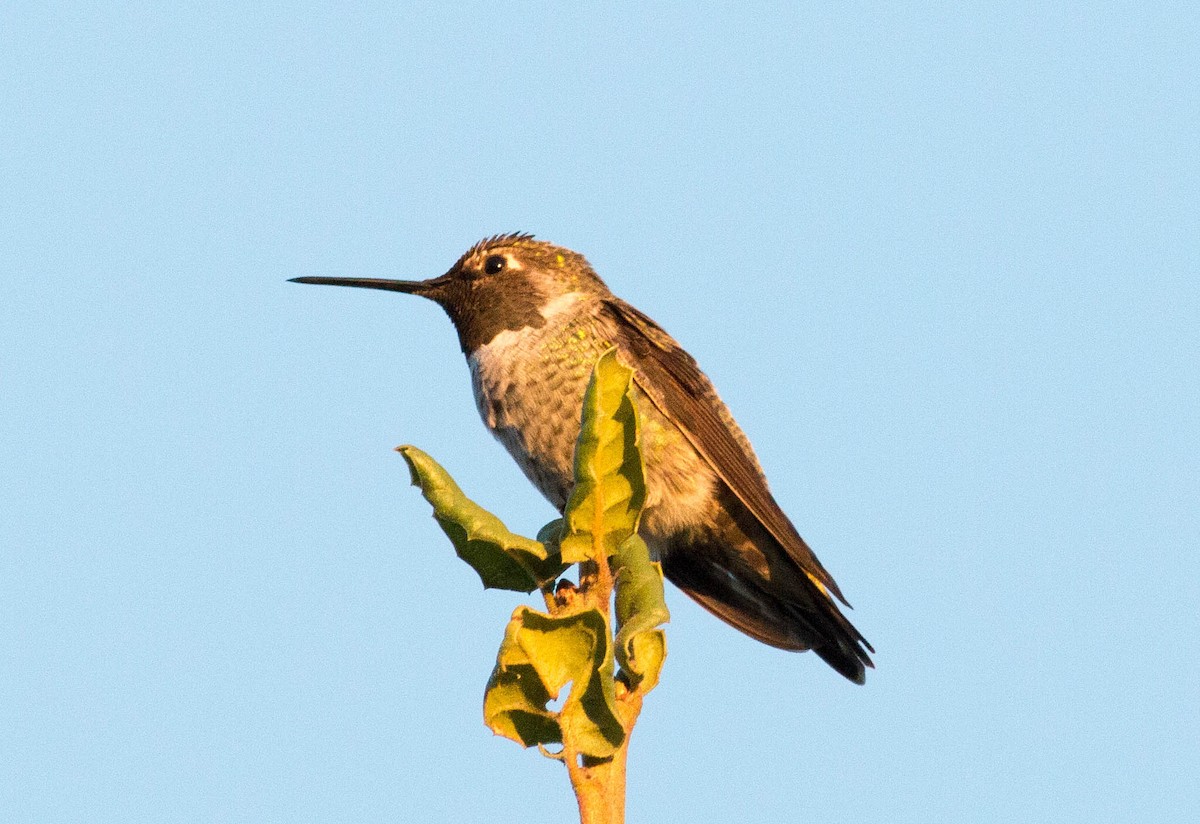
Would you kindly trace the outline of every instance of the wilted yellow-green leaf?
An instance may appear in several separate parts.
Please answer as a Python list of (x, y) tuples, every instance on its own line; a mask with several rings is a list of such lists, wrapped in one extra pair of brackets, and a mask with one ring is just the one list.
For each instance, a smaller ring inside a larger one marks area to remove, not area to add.
[(527, 747), (562, 742), (562, 734), (556, 713), (546, 708), (554, 696), (548, 690), (521, 648), (518, 637), (523, 625), (519, 609), (509, 622), (497, 658), (497, 663), (485, 689), (484, 710), (485, 723), (495, 732)]
[(467, 498), (447, 472), (428, 455), (414, 446), (407, 445), (396, 448), (409, 465), (413, 484), (419, 487), (426, 500), (433, 506), (435, 519), (454, 545), (456, 553), (478, 573), (485, 588), (505, 589), (530, 593), (543, 582), (554, 580), (565, 567), (556, 556), (550, 556), (542, 543), (510, 532), (497, 517)]
[[(562, 616), (550, 616), (523, 606), (513, 612), (485, 698), (485, 721), (495, 732), (527, 745), (561, 742), (565, 734), (577, 752), (597, 759), (611, 756), (624, 740), (624, 731), (615, 710), (612, 649), (606, 617), (595, 608)], [(569, 692), (558, 713), (547, 710), (546, 705), (569, 686)]]
[[(644, 472), (638, 445), (638, 421), (631, 393), (633, 371), (617, 362), (616, 349), (611, 349), (598, 360), (584, 398), (581, 431), (575, 450), (575, 484), (564, 515), (565, 526), (561, 547), (563, 561), (571, 563), (592, 559), (602, 564), (636, 528), (645, 496)], [(604, 557), (597, 557), (599, 547), (603, 547)]]
[(616, 591), (615, 604), (618, 629), (616, 640), (616, 659), (631, 686), (647, 692), (656, 685), (666, 653), (665, 633), (657, 627), (670, 620), (664, 597), (663, 575), (661, 565), (651, 560), (648, 547), (639, 535), (633, 534), (623, 542), (616, 556)]

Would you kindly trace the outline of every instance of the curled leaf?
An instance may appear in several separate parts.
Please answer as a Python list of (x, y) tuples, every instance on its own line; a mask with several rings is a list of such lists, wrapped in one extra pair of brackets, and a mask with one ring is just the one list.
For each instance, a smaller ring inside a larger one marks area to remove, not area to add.
[(555, 712), (547, 709), (548, 703), (554, 698), (521, 648), (518, 636), (523, 626), (520, 616), (522, 608), (515, 611), (508, 625), (497, 658), (497, 663), (485, 689), (484, 710), (485, 722), (493, 731), (527, 747), (562, 742), (562, 732)]
[(638, 445), (638, 419), (631, 392), (633, 371), (618, 362), (615, 349), (611, 349), (598, 360), (584, 397), (581, 430), (575, 452), (575, 485), (566, 507), (561, 548), (563, 560), (570, 563), (591, 559), (601, 563), (616, 551), (625, 538), (636, 531), (645, 496), (644, 471)]
[[(485, 721), (494, 731), (527, 746), (561, 742), (566, 735), (576, 752), (596, 759), (611, 756), (624, 740), (624, 732), (615, 708), (612, 648), (606, 616), (594, 609), (554, 617), (522, 606), (512, 614), (485, 697)], [(569, 693), (557, 714), (546, 707), (569, 685)]]
[(406, 445), (396, 448), (409, 465), (413, 484), (421, 489), (422, 494), (433, 507), (433, 516), (452, 543), (458, 556), (476, 571), (485, 587), (525, 592), (531, 592), (544, 582), (553, 580), (564, 568), (559, 559), (549, 553), (542, 543), (510, 532), (501, 520), (468, 498), (440, 465), (424, 452), (414, 446)]
[(633, 534), (623, 542), (616, 556), (616, 585), (615, 608), (618, 627), (615, 652), (616, 659), (629, 686), (648, 692), (656, 685), (666, 653), (665, 633), (657, 627), (669, 621), (669, 612), (665, 604), (662, 565), (651, 560), (648, 547), (639, 535)]

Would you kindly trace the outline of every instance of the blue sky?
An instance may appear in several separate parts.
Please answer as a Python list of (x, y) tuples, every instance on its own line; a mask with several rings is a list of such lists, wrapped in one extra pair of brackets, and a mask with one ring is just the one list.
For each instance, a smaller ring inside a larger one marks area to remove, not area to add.
[(3, 11), (0, 49), (0, 819), (32, 822), (567, 821), (573, 804), (562, 768), (485, 731), (479, 702), (514, 596), (482, 591), (442, 538), (392, 446), (413, 442), (442, 462), (475, 498), (529, 534), (554, 515), (479, 424), (451, 326), (435, 306), (404, 296), (288, 285), (296, 275), (424, 277), (441, 273), (480, 236), (521, 229), (584, 252), (615, 291), (657, 319), (697, 356), (754, 442), (779, 500), (856, 606), (852, 617), (879, 652), (865, 688), (848, 684), (811, 655), (788, 655), (748, 641), (670, 590), (669, 662), (632, 741), (629, 821), (1087, 822), (1188, 821), (1200, 805), (1200, 589), (1196, 568), (1200, 479), (1200, 166), (1199, 15), (1193, 4), (756, 4), (613, 4), (590, 10), (555, 4), (212, 4), (204, 8), (149, 3), (31, 4)]

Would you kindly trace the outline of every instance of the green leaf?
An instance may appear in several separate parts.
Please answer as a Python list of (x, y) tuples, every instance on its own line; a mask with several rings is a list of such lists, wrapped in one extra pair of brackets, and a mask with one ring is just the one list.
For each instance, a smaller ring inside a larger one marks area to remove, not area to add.
[(520, 608), (514, 614), (508, 625), (497, 658), (497, 663), (485, 689), (484, 708), (485, 722), (493, 731), (527, 747), (543, 744), (562, 743), (562, 733), (556, 713), (547, 709), (547, 704), (555, 697), (548, 690), (520, 646), (519, 635), (523, 625)]
[(554, 580), (565, 568), (558, 557), (550, 555), (543, 544), (511, 532), (497, 517), (467, 498), (447, 472), (428, 455), (414, 446), (407, 445), (396, 448), (409, 465), (413, 485), (418, 486), (434, 510), (433, 516), (454, 545), (456, 553), (478, 573), (484, 587), (526, 592), (531, 592), (544, 582)]
[[(561, 742), (565, 733), (579, 753), (594, 758), (609, 758), (624, 740), (624, 731), (616, 712), (613, 676), (613, 655), (607, 620), (600, 611), (592, 609), (561, 616), (550, 616), (522, 606), (512, 614), (485, 697), (485, 721), (494, 731), (526, 746)], [(558, 713), (549, 712), (545, 706), (570, 684), (569, 692)]]
[[(645, 496), (644, 472), (638, 445), (638, 420), (631, 392), (633, 371), (618, 362), (615, 349), (611, 349), (598, 359), (584, 398), (581, 430), (575, 452), (575, 484), (564, 515), (565, 526), (561, 546), (563, 560), (569, 564), (590, 559), (603, 563), (636, 528)], [(605, 557), (597, 557), (601, 547)]]
[(543, 544), (551, 556), (557, 555), (563, 529), (563, 518), (558, 518), (544, 525), (537, 533), (537, 541)]
[(631, 688), (639, 688), (648, 693), (656, 685), (666, 653), (665, 632), (656, 628), (670, 619), (664, 596), (663, 574), (660, 564), (651, 560), (648, 547), (639, 535), (633, 534), (623, 542), (616, 556), (616, 585), (615, 608), (618, 628), (615, 653), (616, 659)]
[(567, 615), (554, 617), (526, 608), (523, 615), (523, 628), (519, 637), (522, 648), (550, 692), (556, 696), (570, 682), (571, 688), (559, 714), (560, 723), (580, 753), (597, 758), (609, 757), (624, 740), (624, 730), (616, 713), (613, 674), (613, 653), (607, 618), (599, 610), (591, 609)]

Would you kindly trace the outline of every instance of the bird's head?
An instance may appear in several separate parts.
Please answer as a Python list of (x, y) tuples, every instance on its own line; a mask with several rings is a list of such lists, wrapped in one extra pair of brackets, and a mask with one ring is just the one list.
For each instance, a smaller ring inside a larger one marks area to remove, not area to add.
[(608, 289), (582, 255), (525, 234), (505, 234), (487, 238), (474, 245), (444, 275), (426, 280), (413, 281), (361, 278), (309, 277), (294, 278), (293, 282), (378, 289), (418, 295), (434, 301), (443, 307), (455, 325), (464, 352), (468, 354), (490, 341), (501, 331), (543, 326), (547, 321), (549, 313), (563, 306), (569, 295), (603, 296), (608, 294)]

